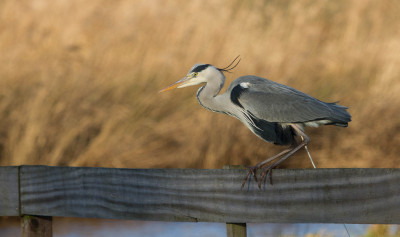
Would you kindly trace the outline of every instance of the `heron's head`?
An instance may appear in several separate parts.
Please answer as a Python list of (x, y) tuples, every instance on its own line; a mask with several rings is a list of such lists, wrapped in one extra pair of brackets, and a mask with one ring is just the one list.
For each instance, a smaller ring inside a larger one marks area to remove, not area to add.
[(236, 65), (230, 68), (231, 65), (237, 60), (238, 56), (229, 66), (221, 69), (209, 64), (195, 64), (184, 78), (181, 79), (161, 90), (160, 92), (162, 92), (176, 88), (181, 88), (196, 85), (203, 83), (207, 83), (212, 81), (216, 81), (223, 86), (225, 79), (223, 72), (227, 72), (237, 66), (240, 60), (236, 63)]
[(195, 64), (188, 73), (185, 77), (179, 80), (165, 88), (160, 91), (161, 92), (162, 92), (176, 88), (181, 88), (196, 85), (203, 83), (207, 83), (210, 80), (214, 78), (219, 79), (224, 79), (224, 76), (222, 72), (217, 68), (209, 64)]

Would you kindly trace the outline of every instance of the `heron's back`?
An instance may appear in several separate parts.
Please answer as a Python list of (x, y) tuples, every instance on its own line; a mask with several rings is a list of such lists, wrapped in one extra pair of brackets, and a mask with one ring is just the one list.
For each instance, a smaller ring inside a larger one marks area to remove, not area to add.
[(230, 93), (232, 102), (250, 112), (256, 117), (270, 122), (289, 123), (304, 123), (316, 121), (329, 120), (329, 124), (344, 126), (351, 121), (351, 115), (346, 111), (347, 107), (342, 106), (335, 103), (327, 103), (319, 100), (307, 94), (293, 88), (262, 78), (255, 76), (244, 76), (237, 79), (227, 88), (227, 93)]
[(346, 111), (346, 107), (333, 103), (326, 103), (293, 88), (262, 78), (255, 76), (243, 76), (235, 80), (228, 88), (226, 93), (230, 94), (231, 101), (249, 114), (254, 123), (249, 125), (254, 133), (265, 140), (281, 145), (288, 145), (295, 141), (295, 133), (289, 125), (291, 123), (300, 125), (300, 127), (309, 126), (317, 127), (320, 125), (333, 125), (345, 127), (351, 120), (351, 115)]

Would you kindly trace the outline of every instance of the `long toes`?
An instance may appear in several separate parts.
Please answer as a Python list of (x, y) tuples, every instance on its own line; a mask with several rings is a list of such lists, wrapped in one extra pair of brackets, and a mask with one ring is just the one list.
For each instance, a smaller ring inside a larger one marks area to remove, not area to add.
[(263, 170), (263, 171), (260, 175), (260, 181), (259, 179), (258, 185), (259, 189), (261, 189), (261, 185), (264, 178), (266, 174), (267, 170)]
[(272, 176), (272, 168), (271, 170), (269, 170), (267, 179), (268, 177), (270, 181), (270, 185), (273, 185)]
[(243, 189), (247, 181), (249, 176), (251, 173), (250, 169), (249, 171), (245, 177), (242, 183), (241, 188), (242, 189)]
[(269, 179), (271, 185), (273, 184), (272, 179), (272, 171), (273, 167), (270, 166), (270, 167), (265, 168), (261, 174), (259, 184), (258, 182), (258, 187), (261, 188), (262, 181), (263, 181), (266, 176), (268, 180)]
[(251, 171), (254, 179), (256, 183), (258, 180), (257, 179), (256, 170), (255, 169)]
[(246, 167), (249, 171), (250, 172), (254, 174), (256, 172), (257, 168), (256, 166), (246, 166)]
[(241, 189), (243, 189), (250, 175), (250, 173), (253, 177), (256, 183), (257, 182), (258, 182), (257, 176), (256, 173), (258, 168), (259, 170), (259, 167), (255, 166), (246, 166), (246, 167), (248, 170), (248, 172), (243, 181), (242, 186), (241, 184)]
[(257, 179), (257, 174), (256, 176), (257, 169), (260, 169), (256, 166), (246, 166), (246, 167), (249, 171), (248, 175), (247, 176), (251, 173), (252, 174), (254, 179), (257, 183), (258, 180)]

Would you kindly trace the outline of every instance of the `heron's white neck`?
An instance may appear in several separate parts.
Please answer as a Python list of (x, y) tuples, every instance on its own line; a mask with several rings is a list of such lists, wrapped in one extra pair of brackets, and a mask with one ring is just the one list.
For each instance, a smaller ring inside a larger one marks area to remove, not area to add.
[(224, 111), (223, 102), (222, 100), (224, 99), (219, 93), (223, 86), (225, 81), (225, 77), (222, 73), (218, 71), (217, 73), (210, 71), (209, 75), (206, 74), (206, 85), (205, 85), (198, 90), (197, 94), (197, 98), (200, 104), (207, 109), (208, 109), (215, 112), (220, 112)]

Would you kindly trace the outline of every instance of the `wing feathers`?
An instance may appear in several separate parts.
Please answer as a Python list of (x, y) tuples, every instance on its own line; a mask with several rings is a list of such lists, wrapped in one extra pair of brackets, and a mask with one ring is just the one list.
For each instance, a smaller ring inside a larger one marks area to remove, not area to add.
[(287, 86), (261, 78), (253, 76), (241, 77), (234, 81), (229, 89), (232, 102), (248, 111), (256, 117), (270, 122), (291, 123), (303, 123), (313, 121), (324, 120), (324, 124), (334, 124), (344, 126), (351, 120), (350, 114), (346, 111), (346, 107), (332, 103), (326, 103), (318, 100), (304, 93)]

